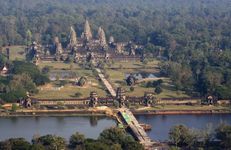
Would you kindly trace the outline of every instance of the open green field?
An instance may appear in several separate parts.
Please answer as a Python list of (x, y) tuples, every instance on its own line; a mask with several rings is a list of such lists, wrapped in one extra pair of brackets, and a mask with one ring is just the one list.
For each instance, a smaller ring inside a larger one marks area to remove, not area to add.
[[(27, 46), (12, 46), (8, 47), (10, 48), (10, 60), (25, 60), (25, 47)], [(4, 53), (6, 48), (7, 47), (3, 47)]]
[[(104, 88), (101, 83), (97, 80), (95, 75), (92, 72), (92, 70), (83, 69), (77, 64), (71, 63), (73, 64), (69, 64), (61, 62), (42, 62), (39, 64), (39, 68), (42, 68), (46, 66), (50, 66), (51, 68), (50, 72), (66, 72), (68, 71), (75, 72), (78, 79), (83, 76), (87, 78), (87, 85), (83, 87), (79, 87), (79, 86), (68, 83), (63, 86), (56, 84), (60, 81), (50, 81), (52, 82), (43, 86), (39, 87), (39, 93), (34, 96), (34, 97), (38, 98), (51, 99), (79, 98), (84, 98), (89, 97), (91, 91), (96, 91), (100, 97), (105, 97), (107, 93), (106, 93)], [(81, 93), (81, 97), (76, 97), (75, 94), (77, 93)], [(67, 82), (72, 82), (73, 84), (73, 81), (69, 81)]]
[(81, 69), (79, 65), (74, 63), (65, 63), (63, 62), (49, 61), (44, 62), (46, 61), (39, 63), (38, 67), (39, 65), (39, 68), (43, 69), (42, 68), (46, 66), (52, 67), (50, 68), (57, 70), (55, 69), (59, 70), (57, 69), (70, 70)]
[(138, 69), (145, 68), (151, 68), (156, 67), (159, 62), (159, 61), (154, 59), (152, 60), (146, 64), (143, 63), (139, 61), (135, 61), (134, 63), (134, 61), (126, 62), (114, 62), (110, 65), (112, 66), (108, 66), (105, 68), (118, 68), (120, 69), (125, 68), (123, 69), (130, 68)]
[[(107, 93), (105, 91), (105, 87), (97, 80), (96, 79), (95, 75), (93, 75), (92, 70), (87, 70), (82, 68), (77, 64), (71, 63), (73, 64), (69, 64), (61, 62), (41, 62), (39, 65), (40, 69), (46, 66), (50, 66), (51, 70), (60, 71), (70, 70), (76, 73), (78, 77), (85, 76), (86, 76), (88, 80), (92, 85), (88, 85), (87, 88), (82, 88), (77, 86), (67, 85), (66, 85), (58, 91), (50, 90), (45, 90), (41, 87), (39, 93), (34, 97), (41, 98), (73, 98), (76, 92), (82, 93), (82, 97), (88, 97), (90, 92), (92, 91), (96, 91), (100, 97), (105, 97)], [(125, 73), (129, 73), (150, 72), (148, 73), (159, 72), (156, 68), (158, 63), (160, 63), (156, 60), (154, 60), (144, 65), (143, 63), (139, 62), (125, 62), (127, 63), (119, 62), (114, 63), (109, 67), (113, 68), (117, 68), (116, 70), (108, 68), (106, 69), (109, 76), (109, 79), (112, 83), (114, 87), (117, 87), (122, 86), (127, 92), (126, 94), (129, 96), (143, 96), (145, 92), (153, 92), (153, 88), (147, 88), (139, 86), (140, 85), (135, 86), (135, 90), (132, 92), (130, 92), (130, 87), (126, 86), (125, 82), (123, 81), (125, 78)], [(158, 96), (162, 97), (169, 96), (169, 90), (166, 89), (162, 94)], [(175, 94), (170, 94), (171, 98), (179, 95), (179, 93), (173, 93)], [(54, 83), (51, 83), (51, 89), (54, 89), (55, 85)], [(121, 69), (121, 65), (123, 65), (123, 69)], [(124, 69), (126, 68), (131, 68), (129, 69)]]
[[(33, 97), (47, 99), (54, 99), (77, 98), (85, 98), (90, 96), (90, 92), (92, 91), (96, 91), (101, 97), (105, 97), (106, 96), (106, 92), (104, 91), (100, 85), (88, 86), (88, 85), (85, 87), (73, 86), (75, 85), (68, 84), (60, 88), (54, 88), (54, 86), (52, 83), (52, 87), (49, 89), (48, 89), (44, 87), (40, 87), (39, 93)], [(81, 93), (81, 95), (80, 97), (76, 97), (75, 94), (76, 93)]]
[[(132, 62), (124, 63), (124, 65), (125, 67), (121, 69), (122, 68), (113, 69), (107, 68), (106, 71), (109, 76), (109, 79), (115, 88), (117, 87), (121, 87), (127, 91), (126, 95), (131, 96), (139, 96), (137, 97), (143, 96), (145, 92), (154, 92), (154, 88), (148, 88), (143, 85), (147, 82), (145, 82), (134, 85), (134, 91), (130, 91), (130, 86), (128, 86), (126, 85), (126, 81), (125, 74), (130, 73), (155, 73), (159, 73), (158, 66), (159, 61), (155, 60), (154, 60), (145, 65), (147, 67), (141, 67), (144, 65), (140, 62), (138, 62), (133, 64)], [(167, 78), (160, 78), (165, 82), (162, 84), (162, 88), (163, 92), (160, 94), (155, 96), (158, 98), (172, 98), (189, 97), (182, 91), (176, 91), (172, 85), (171, 86), (171, 81)], [(114, 66), (118, 66), (122, 64), (121, 62), (117, 62), (119, 63), (115, 63)], [(130, 67), (133, 69), (123, 69), (126, 67)], [(160, 79), (158, 78), (154, 79), (156, 80)]]

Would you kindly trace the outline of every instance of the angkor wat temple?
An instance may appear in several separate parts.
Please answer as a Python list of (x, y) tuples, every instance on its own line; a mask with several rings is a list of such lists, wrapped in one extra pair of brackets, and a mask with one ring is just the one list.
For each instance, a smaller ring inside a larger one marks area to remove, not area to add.
[(131, 42), (115, 42), (113, 36), (110, 36), (108, 42), (106, 37), (105, 32), (101, 26), (98, 30), (97, 38), (93, 38), (91, 28), (87, 19), (84, 26), (84, 31), (82, 32), (81, 37), (77, 37), (77, 35), (73, 27), (70, 27), (69, 43), (67, 47), (63, 48), (60, 42), (58, 37), (54, 37), (53, 44), (44, 46), (34, 42), (28, 47), (27, 46), (26, 52), (30, 59), (37, 63), (40, 61), (64, 61), (68, 59), (72, 59), (76, 62), (80, 62), (89, 59), (96, 61), (98, 60), (107, 59), (118, 61), (140, 60), (141, 59), (143, 47), (135, 44)]

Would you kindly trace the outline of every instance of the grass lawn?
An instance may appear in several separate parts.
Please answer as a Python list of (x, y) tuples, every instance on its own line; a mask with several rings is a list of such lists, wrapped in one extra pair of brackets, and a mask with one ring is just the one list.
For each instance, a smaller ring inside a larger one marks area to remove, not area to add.
[[(138, 73), (142, 72), (153, 73), (158, 73), (158, 70), (154, 68), (152, 69), (139, 68), (135, 69), (107, 69), (107, 73), (109, 76), (110, 80), (114, 87), (121, 87), (127, 91), (126, 95), (131, 96), (139, 96), (137, 97), (143, 96), (145, 92), (154, 92), (154, 88), (147, 88), (143, 86), (141, 85), (143, 84), (136, 84), (134, 87), (134, 91), (130, 92), (130, 87), (126, 85), (125, 78), (125, 74), (128, 73)], [(176, 91), (171, 85), (171, 83), (168, 78), (162, 78), (162, 79), (164, 82), (162, 87), (163, 91), (161, 94), (157, 95), (156, 96), (156, 97), (161, 98), (176, 98), (183, 97), (187, 97), (189, 96), (183, 93), (185, 92), (181, 91)], [(155, 66), (152, 67), (157, 67), (157, 62), (155, 61), (150, 63)]]
[[(25, 47), (27, 46), (11, 46), (9, 47), (10, 49), (10, 60), (13, 60), (11, 61), (16, 60), (25, 60)], [(6, 48), (7, 47), (3, 47), (4, 53)]]
[(59, 70), (64, 69), (70, 69), (74, 70), (77, 69), (81, 69), (79, 65), (74, 63), (68, 63), (60, 62), (52, 61), (54, 62), (49, 61), (45, 61), (38, 64), (39, 68), (44, 68), (42, 67), (48, 66), (52, 67), (54, 69), (61, 69)]
[(135, 61), (134, 63), (134, 61), (126, 62), (117, 62), (111, 63), (113, 64), (109, 67), (105, 67), (108, 68), (121, 68), (119, 69), (124, 68), (133, 68), (137, 69), (147, 67), (145, 68), (153, 67), (158, 66), (156, 65), (160, 62), (158, 60), (154, 59), (150, 61), (146, 64), (143, 64), (143, 63), (139, 61)]
[[(155, 95), (155, 97), (160, 98), (175, 98), (188, 97), (188, 95), (184, 94), (184, 92), (183, 91), (179, 91), (171, 90), (168, 88), (164, 87), (162, 88), (163, 92), (158, 95)], [(130, 91), (130, 87), (126, 86), (122, 87), (128, 91), (126, 94), (126, 95), (131, 96), (137, 96), (139, 97), (144, 96), (145, 91), (146, 92), (154, 92), (154, 88), (148, 88), (137, 85), (138, 86), (134, 86), (134, 91)]]
[(38, 94), (33, 97), (40, 98), (55, 99), (55, 98), (59, 99), (66, 98), (76, 98), (75, 95), (75, 93), (79, 92), (80, 94), (81, 92), (82, 96), (77, 98), (84, 98), (89, 97), (91, 91), (96, 91), (100, 97), (104, 97), (106, 96), (106, 92), (104, 91), (100, 85), (89, 86), (85, 87), (81, 87), (75, 86), (68, 84), (69, 85), (65, 85), (62, 89), (61, 87), (60, 90), (45, 89), (45, 87), (42, 91), (41, 89)]
[[(87, 78), (88, 82), (87, 86), (85, 87), (83, 87), (75, 86), (71, 84), (67, 84), (64, 86), (60, 88), (60, 85), (57, 85), (57, 81), (53, 81), (50, 83), (46, 85), (39, 88), (40, 89), (38, 94), (37, 94), (33, 97), (40, 98), (54, 99), (57, 98), (57, 99), (64, 98), (77, 98), (75, 95), (77, 93), (81, 93), (82, 95), (81, 97), (77, 97), (80, 98), (84, 98), (89, 97), (91, 91), (96, 91), (100, 98), (101, 97), (106, 97), (107, 93), (106, 93), (103, 85), (98, 81), (94, 75), (93, 76), (92, 70), (81, 69), (77, 64), (74, 69), (71, 70), (76, 73), (78, 78), (82, 77), (80, 76), (84, 76)], [(69, 67), (64, 66), (67, 64), (60, 63), (56, 64), (58, 62), (54, 63), (54, 64), (56, 68), (55, 68), (55, 72), (62, 72), (66, 70), (59, 69), (57, 68), (61, 68), (66, 67), (65, 69), (69, 71), (68, 68)], [(53, 67), (51, 70), (51, 73), (54, 69)]]

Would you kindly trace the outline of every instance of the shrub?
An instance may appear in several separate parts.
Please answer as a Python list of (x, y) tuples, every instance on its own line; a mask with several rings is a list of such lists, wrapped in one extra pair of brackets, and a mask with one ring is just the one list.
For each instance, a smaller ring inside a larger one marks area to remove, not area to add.
[(42, 68), (42, 73), (45, 74), (49, 73), (52, 67), (50, 66), (46, 66)]
[(16, 111), (18, 108), (19, 107), (15, 104), (12, 104), (11, 112), (12, 110), (12, 112), (16, 112)]
[(134, 87), (130, 87), (130, 91), (132, 92), (136, 89)]
[(82, 96), (82, 93), (78, 92), (76, 94), (75, 92), (75, 97), (79, 98), (80, 97)]
[(162, 88), (159, 86), (158, 85), (155, 89), (155, 93), (158, 94), (162, 93)]
[(65, 86), (68, 82), (69, 81), (63, 80), (60, 81), (60, 86)]

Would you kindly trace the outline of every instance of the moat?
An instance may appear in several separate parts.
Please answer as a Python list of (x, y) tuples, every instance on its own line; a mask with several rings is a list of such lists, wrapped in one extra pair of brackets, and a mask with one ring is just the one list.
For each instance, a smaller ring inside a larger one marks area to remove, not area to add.
[[(35, 135), (55, 134), (63, 137), (68, 140), (71, 134), (77, 131), (83, 134), (89, 138), (97, 138), (104, 129), (112, 126), (116, 126), (116, 121), (110, 118), (97, 116), (97, 117), (78, 116), (74, 117), (14, 117), (0, 118), (0, 140), (2, 140), (13, 137), (23, 137), (29, 140)], [(168, 139), (168, 133), (170, 128), (175, 125), (179, 124), (183, 124), (191, 128), (199, 129), (203, 129), (209, 126), (213, 128), (217, 127), (220, 123), (224, 123), (231, 124), (231, 114), (210, 114), (206, 115), (205, 114), (201, 115), (149, 115), (140, 115), (136, 116), (139, 122), (148, 124), (152, 125), (152, 130), (148, 134), (151, 138), (157, 140), (164, 141)]]

